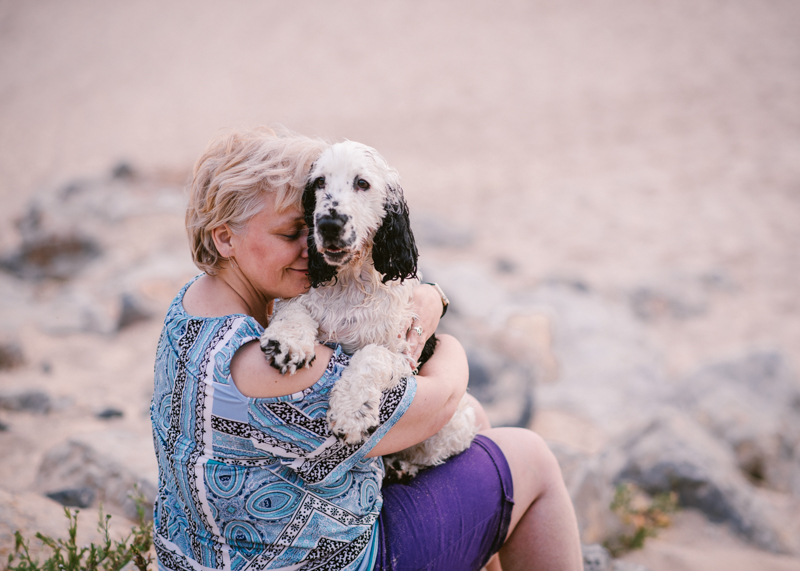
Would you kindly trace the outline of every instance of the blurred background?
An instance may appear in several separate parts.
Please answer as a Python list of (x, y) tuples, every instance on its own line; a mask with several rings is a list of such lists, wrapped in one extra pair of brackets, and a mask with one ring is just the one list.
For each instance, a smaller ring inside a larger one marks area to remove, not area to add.
[[(134, 2), (0, 0), (0, 483), (0, 551), (9, 549), (12, 526), (45, 525), (51, 508), (43, 494), (79, 490), (87, 507), (102, 500), (121, 516), (130, 513), (122, 490), (130, 481), (153, 482), (147, 412), (153, 355), (164, 310), (181, 285), (194, 274), (182, 226), (183, 194), (193, 163), (211, 139), (229, 128), (276, 124), (334, 141), (348, 138), (376, 147), (400, 173), (420, 246), (422, 270), (450, 293), (454, 312), (441, 324), (463, 338), (470, 352), (473, 390), (486, 400), (496, 423), (534, 426), (558, 449), (587, 544), (618, 537), (622, 525), (607, 508), (617, 483), (633, 480), (648, 496), (676, 490), (683, 506), (672, 527), (624, 560), (658, 569), (800, 569), (800, 387), (796, 375), (800, 354), (800, 4), (784, 1), (425, 2)], [(704, 475), (700, 485), (679, 470), (687, 464)], [(92, 475), (64, 468), (94, 463)]]

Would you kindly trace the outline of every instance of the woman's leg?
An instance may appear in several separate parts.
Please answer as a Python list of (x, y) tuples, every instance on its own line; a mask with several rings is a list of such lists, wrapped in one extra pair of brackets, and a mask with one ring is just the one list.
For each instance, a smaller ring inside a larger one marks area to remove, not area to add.
[(518, 428), (496, 428), (480, 432), (495, 442), (502, 451), (509, 465), (513, 480), (514, 502), (507, 540), (499, 552), (503, 571), (525, 570), (530, 571), (580, 571), (583, 567), (578, 528), (573, 506), (565, 485), (556, 459), (541, 437), (529, 430)]

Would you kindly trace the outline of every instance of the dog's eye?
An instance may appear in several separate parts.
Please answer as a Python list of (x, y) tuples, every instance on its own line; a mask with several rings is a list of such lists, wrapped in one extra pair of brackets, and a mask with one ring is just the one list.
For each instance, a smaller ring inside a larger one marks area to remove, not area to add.
[(362, 179), (358, 179), (356, 183), (356, 186), (360, 189), (364, 190), (368, 190), (370, 187), (369, 183), (366, 180)]
[(321, 176), (316, 179), (315, 178), (314, 184), (315, 188), (319, 189), (324, 188), (325, 184), (325, 178)]

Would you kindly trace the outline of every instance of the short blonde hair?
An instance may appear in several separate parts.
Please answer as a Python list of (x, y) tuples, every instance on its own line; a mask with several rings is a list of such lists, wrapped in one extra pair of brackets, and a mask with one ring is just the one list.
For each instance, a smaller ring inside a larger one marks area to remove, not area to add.
[(323, 140), (302, 136), (283, 129), (260, 128), (233, 132), (213, 140), (195, 166), (189, 193), (186, 221), (194, 263), (202, 270), (211, 275), (216, 274), (225, 258), (218, 253), (211, 231), (227, 223), (235, 234), (241, 232), (251, 218), (261, 210), (265, 193), (276, 192), (275, 208), (279, 214), (294, 205), (301, 205), (302, 194), (311, 164), (328, 144)]

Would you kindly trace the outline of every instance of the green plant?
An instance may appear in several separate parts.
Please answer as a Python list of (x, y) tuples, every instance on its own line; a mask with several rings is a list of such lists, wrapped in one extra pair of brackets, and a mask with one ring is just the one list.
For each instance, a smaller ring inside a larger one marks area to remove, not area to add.
[(145, 521), (144, 499), (137, 490), (135, 498), (137, 504), (138, 524), (132, 528), (130, 533), (120, 541), (111, 540), (109, 530), (110, 515), (103, 513), (102, 506), (99, 511), (98, 529), (101, 533), (102, 539), (99, 545), (92, 543), (88, 546), (80, 547), (76, 544), (78, 510), (71, 511), (68, 507), (64, 510), (69, 522), (67, 540), (55, 539), (38, 532), (35, 536), (52, 552), (42, 563), (31, 555), (30, 546), (19, 531), (15, 531), (15, 551), (8, 558), (7, 571), (118, 571), (131, 562), (141, 571), (148, 571), (148, 567), (152, 561), (152, 556), (148, 553), (152, 545), (152, 523)]
[(632, 484), (627, 483), (617, 486), (610, 508), (622, 521), (629, 529), (631, 533), (623, 533), (612, 539), (605, 542), (604, 546), (616, 557), (626, 552), (642, 548), (647, 537), (656, 537), (659, 529), (669, 527), (671, 520), (670, 514), (678, 510), (678, 497), (674, 491), (667, 493), (658, 494), (651, 498), (647, 496)]

